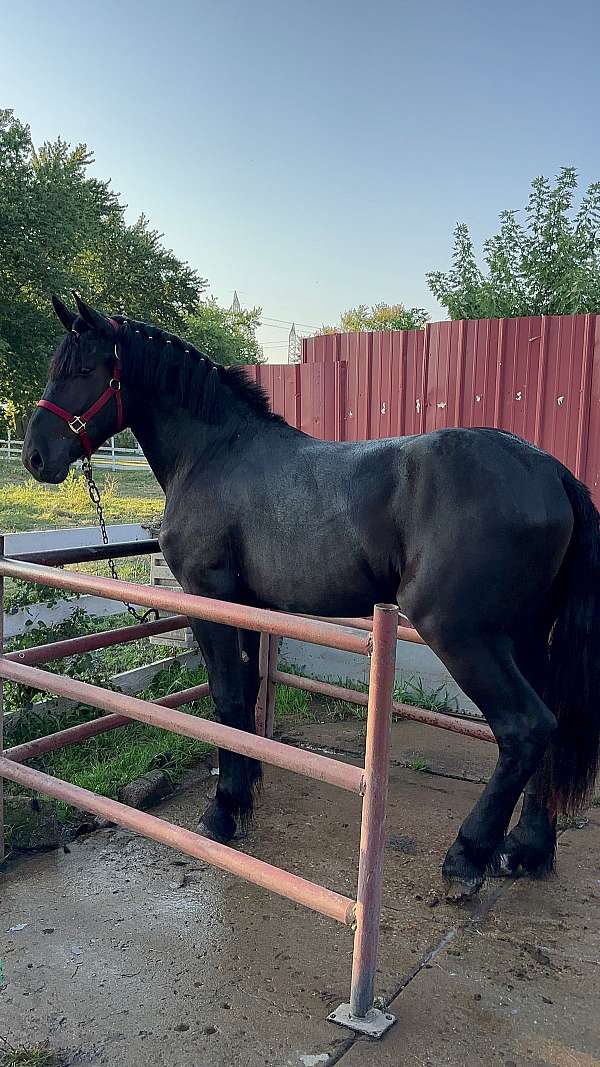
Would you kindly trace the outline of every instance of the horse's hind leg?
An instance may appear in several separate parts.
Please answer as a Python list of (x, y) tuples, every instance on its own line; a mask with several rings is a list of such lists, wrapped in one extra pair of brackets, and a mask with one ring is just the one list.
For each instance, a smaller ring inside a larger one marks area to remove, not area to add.
[(525, 790), (522, 810), (518, 823), (508, 835), (490, 862), (489, 873), (496, 876), (516, 876), (520, 874), (538, 878), (545, 876), (553, 870), (555, 861), (556, 843), (556, 818), (549, 810), (544, 787), (545, 782), (543, 768), (538, 768), (531, 778)]
[(503, 841), (517, 800), (538, 764), (556, 726), (555, 718), (519, 670), (513, 656), (512, 644), (506, 635), (492, 636), (485, 644), (479, 635), (461, 634), (460, 639), (450, 641), (441, 633), (427, 633), (418, 625), (423, 635), (443, 661), (459, 685), (478, 706), (489, 723), (499, 746), (498, 760), (494, 773), (474, 808), (462, 825), (456, 840), (447, 854), (443, 866), (448, 898), (456, 900), (473, 895), (482, 885), (489, 862)]
[[(526, 786), (521, 814), (517, 824), (508, 835), (493, 858), (490, 867), (490, 874), (514, 876), (520, 873), (534, 877), (541, 877), (553, 870), (556, 847), (556, 816), (549, 806), (543, 763), (544, 757), (542, 753), (541, 761)], [(540, 697), (544, 694), (548, 659), (548, 638), (542, 631), (542, 636), (528, 639), (518, 643), (517, 658), (520, 669)]]

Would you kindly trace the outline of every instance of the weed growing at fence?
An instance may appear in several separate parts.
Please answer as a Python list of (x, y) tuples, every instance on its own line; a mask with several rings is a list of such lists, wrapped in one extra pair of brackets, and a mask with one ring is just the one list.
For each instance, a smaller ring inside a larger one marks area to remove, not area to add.
[(13, 614), (30, 605), (42, 604), (48, 606), (53, 606), (63, 599), (77, 599), (79, 594), (73, 593), (68, 594), (61, 590), (34, 583), (11, 579), (7, 579), (4, 601), (4, 609), (6, 614)]
[[(431, 690), (426, 688), (418, 677), (417, 679), (404, 679), (395, 689), (394, 698), (396, 702), (424, 708), (430, 710), (452, 714), (456, 712), (456, 703), (451, 701), (444, 686)], [(347, 701), (329, 699), (320, 697), (319, 699), (325, 706), (329, 714), (333, 719), (341, 721), (351, 718), (366, 720), (368, 708), (364, 705), (356, 705)], [(340, 679), (338, 683), (349, 689), (364, 693), (368, 693), (368, 685), (358, 682)], [(394, 716), (395, 721), (403, 716)]]
[(407, 764), (408, 768), (418, 772), (425, 773), (430, 770), (430, 765), (424, 757), (414, 754)]
[[(63, 600), (77, 601), (80, 597), (79, 593), (57, 589), (35, 583), (22, 581), (10, 578), (6, 580), (4, 604), (6, 614), (14, 614), (26, 607), (38, 604), (51, 607)], [(120, 579), (147, 585), (150, 579), (150, 563), (148, 555), (117, 560), (117, 570)], [(67, 569), (104, 577), (111, 577), (109, 566), (105, 559), (94, 562), (71, 565)]]

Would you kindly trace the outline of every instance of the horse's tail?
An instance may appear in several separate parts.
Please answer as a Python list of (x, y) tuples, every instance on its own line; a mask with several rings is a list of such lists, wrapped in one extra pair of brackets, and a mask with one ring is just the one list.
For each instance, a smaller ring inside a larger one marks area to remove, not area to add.
[(572, 813), (583, 806), (589, 798), (598, 772), (600, 751), (600, 516), (590, 497), (588, 489), (565, 469), (562, 482), (574, 513), (574, 526), (570, 542), (557, 579), (558, 611), (549, 639), (549, 665), (546, 702), (557, 717), (558, 729), (545, 757), (545, 791), (550, 809), (555, 813)]

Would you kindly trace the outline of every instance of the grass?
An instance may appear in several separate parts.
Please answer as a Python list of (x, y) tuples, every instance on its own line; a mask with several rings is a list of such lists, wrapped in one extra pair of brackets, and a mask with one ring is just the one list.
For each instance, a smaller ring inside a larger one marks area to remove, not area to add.
[(47, 1043), (38, 1044), (31, 1046), (20, 1045), (11, 1047), (4, 1039), (0, 1038), (0, 1067), (60, 1067), (65, 1061), (51, 1051)]
[[(73, 469), (64, 482), (57, 486), (43, 485), (33, 480), (18, 462), (0, 461), (0, 529), (5, 533), (54, 527), (59, 528), (96, 524), (96, 514), (90, 502), (84, 477)], [(161, 518), (164, 505), (162, 490), (151, 473), (131, 471), (107, 472), (99, 468), (96, 474), (108, 523), (138, 522), (149, 523)]]
[[(138, 778), (150, 770), (159, 767), (176, 783), (187, 769), (206, 756), (212, 746), (136, 722), (126, 726), (105, 733), (31, 761), (31, 766), (105, 796), (116, 798), (119, 787)], [(15, 725), (8, 719), (5, 729), (5, 743), (7, 747), (25, 742), (39, 735), (88, 721), (98, 716), (98, 710), (78, 704), (57, 715), (45, 711), (42, 721), (39, 717), (18, 719)], [(155, 699), (168, 693), (202, 683), (208, 677), (203, 669), (192, 670), (174, 664), (157, 674), (150, 687), (138, 694), (142, 699)], [(208, 698), (183, 707), (181, 709), (208, 719), (212, 717), (212, 702)], [(24, 792), (17, 786), (6, 783), (7, 795), (16, 795)], [(58, 809), (59, 816), (66, 819), (70, 810), (62, 804)], [(10, 842), (10, 824), (6, 834)]]
[(414, 754), (413, 757), (408, 761), (407, 766), (411, 769), (418, 772), (425, 773), (431, 769), (429, 764), (425, 758)]
[[(420, 679), (405, 679), (395, 688), (394, 697), (395, 702), (421, 707), (438, 712), (453, 713), (457, 708), (448, 698), (447, 690), (443, 687), (433, 690), (426, 689)], [(335, 720), (342, 721), (350, 718), (367, 719), (367, 705), (359, 705), (346, 701), (319, 698), (324, 705), (329, 715)], [(368, 685), (346, 680), (340, 680), (340, 684), (361, 693), (368, 693)]]
[[(89, 498), (86, 484), (82, 475), (73, 469), (63, 484), (56, 486), (41, 485), (30, 477), (20, 462), (0, 460), (0, 529), (5, 533), (42, 529), (97, 525), (97, 517)], [(164, 506), (163, 492), (151, 472), (122, 471), (110, 473), (99, 469), (97, 476), (107, 523), (137, 522), (151, 525), (161, 518)], [(7, 579), (5, 593), (7, 610), (15, 610), (28, 604), (42, 602), (51, 604), (62, 597), (57, 591), (28, 583), (20, 583)], [(119, 577), (128, 581), (148, 583), (150, 567), (149, 557), (126, 558), (118, 563)], [(106, 560), (97, 563), (75, 565), (72, 569), (107, 577), (111, 574)]]

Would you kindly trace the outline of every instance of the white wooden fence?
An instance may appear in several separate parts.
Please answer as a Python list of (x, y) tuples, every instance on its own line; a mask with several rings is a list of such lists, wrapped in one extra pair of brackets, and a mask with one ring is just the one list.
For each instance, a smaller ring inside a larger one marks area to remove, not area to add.
[[(122, 447), (115, 444), (115, 438), (113, 437), (95, 453), (94, 463), (98, 466), (105, 466), (114, 471), (121, 470), (140, 470), (149, 471), (150, 467), (139, 445), (133, 448)], [(16, 460), (20, 459), (23, 441), (12, 437), (9, 432), (8, 437), (0, 439), (0, 457), (10, 460)]]

